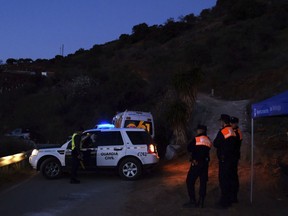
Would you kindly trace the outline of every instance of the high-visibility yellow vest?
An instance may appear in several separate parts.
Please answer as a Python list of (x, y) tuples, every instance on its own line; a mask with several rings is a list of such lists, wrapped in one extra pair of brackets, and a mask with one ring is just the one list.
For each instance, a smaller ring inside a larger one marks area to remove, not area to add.
[(72, 150), (74, 150), (76, 146), (75, 141), (75, 136), (80, 135), (78, 133), (74, 133), (72, 136)]

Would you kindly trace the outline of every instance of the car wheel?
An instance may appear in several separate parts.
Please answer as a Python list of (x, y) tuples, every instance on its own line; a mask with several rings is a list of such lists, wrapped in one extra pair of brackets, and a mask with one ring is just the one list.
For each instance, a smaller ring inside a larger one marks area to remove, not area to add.
[(40, 169), (43, 175), (44, 176), (48, 179), (55, 179), (60, 177), (62, 173), (61, 166), (60, 162), (57, 159), (53, 158), (47, 158), (42, 164)]
[(135, 180), (139, 178), (142, 174), (142, 165), (140, 161), (134, 158), (126, 158), (128, 159), (124, 159), (120, 164), (118, 168), (118, 170), (120, 177), (126, 180)]

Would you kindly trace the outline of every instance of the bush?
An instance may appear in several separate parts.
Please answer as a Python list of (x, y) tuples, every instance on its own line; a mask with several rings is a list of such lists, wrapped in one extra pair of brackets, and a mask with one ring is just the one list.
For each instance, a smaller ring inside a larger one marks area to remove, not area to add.
[(236, 22), (237, 21), (242, 20), (253, 19), (257, 17), (262, 16), (266, 11), (266, 5), (255, 0), (242, 0), (235, 3), (235, 4), (229, 11), (228, 15), (224, 21), (222, 22), (225, 24), (231, 24)]
[(35, 148), (35, 143), (29, 140), (25, 140), (17, 138), (2, 136), (4, 137), (0, 137), (0, 157), (2, 157), (19, 153), (26, 151), (33, 150), (31, 149)]

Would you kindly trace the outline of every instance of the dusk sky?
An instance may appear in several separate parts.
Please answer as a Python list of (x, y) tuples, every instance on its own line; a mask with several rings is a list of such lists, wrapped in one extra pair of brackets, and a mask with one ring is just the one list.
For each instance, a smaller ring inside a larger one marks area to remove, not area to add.
[(182, 15), (184, 16), (191, 13), (198, 15), (204, 9), (214, 7), (217, 0), (81, 0), (23, 0), (0, 0), (1, 35), (0, 38), (0, 60), (6, 61), (7, 58), (31, 58), (35, 60), (39, 58), (44, 58), (48, 59), (53, 58), (60, 53), (60, 47), (64, 43), (64, 55), (72, 53), (81, 48), (88, 49), (92, 48), (96, 44), (100, 44), (117, 39), (122, 33), (131, 34), (132, 27), (136, 25), (144, 22), (149, 25), (160, 24), (164, 24), (168, 18), (178, 19)]

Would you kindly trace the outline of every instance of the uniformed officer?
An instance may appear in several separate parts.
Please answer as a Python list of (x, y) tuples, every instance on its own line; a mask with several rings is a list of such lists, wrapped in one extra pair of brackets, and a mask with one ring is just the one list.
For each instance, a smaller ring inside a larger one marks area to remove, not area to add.
[(239, 123), (239, 119), (236, 117), (231, 117), (231, 118), (230, 122), (233, 129), (236, 134), (237, 140), (237, 147), (236, 145), (237, 151), (237, 160), (234, 161), (234, 165), (232, 173), (232, 188), (231, 201), (232, 203), (236, 203), (238, 202), (238, 198), (239, 186), (238, 165), (240, 158), (241, 154), (240, 151), (243, 138), (242, 133), (238, 125)]
[(221, 192), (221, 197), (219, 203), (220, 207), (226, 208), (230, 206), (232, 198), (231, 197), (233, 184), (232, 186), (232, 175), (233, 165), (237, 159), (237, 150), (236, 146), (237, 140), (236, 135), (233, 129), (230, 124), (230, 115), (222, 114), (220, 118), (221, 126), (222, 127), (218, 133), (213, 143), (217, 150), (217, 155), (219, 162), (219, 181)]
[(77, 173), (81, 158), (81, 153), (80, 149), (81, 143), (81, 135), (83, 131), (83, 128), (80, 128), (79, 130), (75, 132), (72, 136), (72, 161), (71, 172), (71, 176), (70, 183), (73, 184), (77, 184), (81, 182), (77, 179)]
[[(188, 145), (187, 148), (188, 152), (191, 152), (191, 165), (189, 171), (187, 175), (186, 182), (188, 193), (190, 200), (189, 202), (184, 204), (183, 207), (189, 208), (190, 207), (199, 207), (197, 206), (204, 207), (204, 201), (206, 194), (206, 190), (208, 178), (208, 167), (210, 158), (209, 157), (209, 152), (212, 146), (212, 143), (207, 135), (207, 127), (204, 125), (198, 125), (196, 132), (197, 134)], [(196, 202), (195, 191), (195, 183), (198, 178), (200, 179), (199, 198), (198, 202)]]

